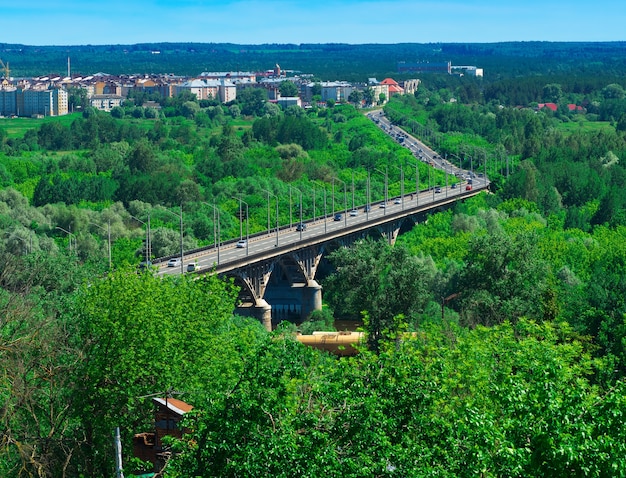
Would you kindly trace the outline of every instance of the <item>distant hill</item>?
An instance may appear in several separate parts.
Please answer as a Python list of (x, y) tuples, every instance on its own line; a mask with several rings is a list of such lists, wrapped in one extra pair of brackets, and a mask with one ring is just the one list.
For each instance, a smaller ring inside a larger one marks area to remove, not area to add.
[(436, 62), (449, 61), (457, 65), (476, 65), (485, 69), (485, 79), (544, 74), (564, 74), (580, 72), (600, 72), (613, 75), (626, 74), (626, 42), (503, 42), (499, 43), (411, 43), (389, 44), (274, 44), (242, 45), (226, 43), (152, 43), (121, 45), (34, 46), (0, 43), (0, 58), (11, 66), (11, 76), (20, 77), (67, 73), (67, 58), (71, 57), (71, 73), (87, 75), (99, 72), (118, 74), (166, 73), (184, 75), (196, 75), (203, 71), (260, 71), (271, 69), (278, 63), (283, 69), (309, 73), (327, 80), (340, 79), (351, 81), (363, 81), (370, 77), (382, 79), (387, 76), (400, 77), (397, 72), (397, 62)]

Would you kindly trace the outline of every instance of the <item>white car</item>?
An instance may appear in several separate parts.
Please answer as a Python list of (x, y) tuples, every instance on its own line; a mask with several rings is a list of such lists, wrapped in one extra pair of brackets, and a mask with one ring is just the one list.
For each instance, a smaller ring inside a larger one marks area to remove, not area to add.
[(247, 241), (242, 239), (238, 241), (236, 245), (237, 248), (245, 248), (247, 244)]
[(353, 217), (358, 215), (358, 210), (354, 209), (350, 211), (349, 215)]
[(181, 258), (173, 258), (169, 260), (167, 264), (167, 267), (175, 267), (180, 266), (182, 261)]

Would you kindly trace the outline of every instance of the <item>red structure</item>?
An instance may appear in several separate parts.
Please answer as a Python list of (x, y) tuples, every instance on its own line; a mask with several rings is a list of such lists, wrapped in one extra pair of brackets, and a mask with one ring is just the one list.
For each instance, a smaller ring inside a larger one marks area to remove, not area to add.
[(178, 399), (166, 397), (166, 398), (154, 397), (153, 401), (155, 405), (155, 427), (153, 432), (145, 432), (134, 435), (133, 440), (133, 453), (135, 457), (147, 462), (151, 462), (154, 466), (154, 471), (157, 472), (163, 467), (170, 453), (162, 441), (164, 436), (169, 436), (180, 438), (187, 431), (178, 426), (184, 414), (193, 409), (192, 406)]

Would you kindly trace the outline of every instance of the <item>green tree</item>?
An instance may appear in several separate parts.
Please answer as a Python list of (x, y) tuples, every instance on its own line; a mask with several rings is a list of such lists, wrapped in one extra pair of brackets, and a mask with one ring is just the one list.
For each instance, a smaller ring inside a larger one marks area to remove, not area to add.
[(299, 96), (298, 88), (294, 82), (288, 80), (286, 81), (282, 81), (279, 88), (281, 97), (295, 97)]
[(193, 394), (210, 383), (219, 390), (219, 370), (230, 375), (216, 360), (219, 348), (218, 331), (225, 325), (233, 310), (236, 292), (231, 285), (212, 276), (191, 280), (186, 277), (170, 280), (155, 277), (151, 274), (137, 274), (135, 270), (124, 269), (115, 272), (102, 279), (93, 281), (82, 289), (66, 319), (67, 325), (72, 332), (73, 342), (80, 351), (80, 361), (71, 375), (75, 385), (71, 407), (72, 416), (83, 429), (85, 445), (82, 451), (85, 465), (84, 473), (89, 476), (110, 476), (114, 459), (110, 441), (111, 431), (118, 425), (124, 432), (124, 443), (129, 449), (133, 432), (151, 428), (151, 405), (143, 396), (170, 390), (186, 391), (193, 403)]
[(380, 341), (386, 338), (394, 338), (403, 326), (397, 319), (402, 316), (417, 323), (417, 318), (432, 298), (431, 288), (435, 273), (434, 263), (429, 259), (411, 255), (405, 247), (399, 246), (391, 247), (381, 240), (377, 241), (366, 239), (349, 248), (341, 248), (331, 254), (329, 258), (336, 267), (336, 271), (325, 281), (326, 299), (332, 309), (354, 318), (366, 313), (367, 319), (368, 343), (374, 350), (378, 349)]
[(348, 98), (348, 102), (349, 101), (355, 105), (355, 106), (360, 107), (364, 97), (363, 92), (359, 90), (355, 89), (349, 94)]
[(506, 320), (514, 321), (523, 316), (539, 319), (543, 317), (543, 300), (547, 287), (547, 264), (539, 255), (537, 235), (530, 233), (521, 233), (517, 235), (509, 235), (495, 228), (490, 232), (477, 235), (470, 240), (465, 266), (460, 272), (458, 280), (458, 291), (462, 317), (466, 324), (472, 326), (477, 324), (490, 325), (501, 323)]

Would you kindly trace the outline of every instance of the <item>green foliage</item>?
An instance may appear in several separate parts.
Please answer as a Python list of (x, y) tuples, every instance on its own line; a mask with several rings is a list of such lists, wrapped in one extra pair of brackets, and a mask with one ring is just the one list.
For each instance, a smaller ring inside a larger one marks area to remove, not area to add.
[(303, 348), (288, 337), (278, 337), (259, 344), (245, 362), (239, 382), (221, 399), (209, 402), (188, 417), (193, 432), (174, 445), (176, 453), (167, 468), (166, 476), (235, 476), (246, 474), (257, 476), (384, 476), (391, 473), (403, 476), (476, 476), (481, 475), (532, 476), (613, 475), (624, 466), (622, 455), (626, 442), (622, 427), (624, 382), (594, 385), (592, 375), (605, 369), (609, 364), (591, 361), (586, 343), (564, 324), (538, 324), (524, 320), (516, 324), (464, 331), (448, 325), (432, 326), (412, 338), (382, 349), (378, 356), (363, 352), (356, 358), (337, 361)]
[(324, 287), (329, 289), (325, 297), (333, 310), (341, 310), (343, 314), (357, 318), (363, 313), (367, 314), (368, 323), (366, 327), (368, 334), (368, 343), (374, 350), (378, 349), (380, 341), (386, 338), (393, 338), (404, 326), (395, 319), (400, 316), (404, 316), (408, 319), (422, 311), (430, 299), (430, 290), (435, 274), (434, 264), (427, 258), (411, 255), (406, 248), (400, 246), (390, 247), (383, 240), (375, 241), (366, 238), (349, 249), (341, 248), (331, 254), (330, 259), (336, 267), (336, 271), (324, 282)]
[(94, 281), (83, 288), (65, 319), (67, 326), (72, 332), (71, 340), (80, 360), (72, 372), (72, 380), (75, 385), (71, 410), (74, 420), (80, 423), (85, 435), (84, 458), (93, 474), (106, 475), (113, 461), (113, 448), (109, 446), (111, 429), (119, 425), (125, 432), (125, 443), (130, 444), (130, 435), (139, 427), (150, 428), (149, 402), (141, 397), (170, 390), (185, 391), (191, 399), (199, 388), (209, 383), (217, 390), (221, 381), (227, 381), (232, 371), (224, 369), (225, 363), (216, 362), (215, 357), (222, 346), (218, 336), (229, 318), (234, 306), (235, 292), (231, 286), (212, 276), (193, 281), (183, 276), (175, 280), (155, 278), (150, 274), (137, 274), (134, 269), (122, 269), (102, 279)]

